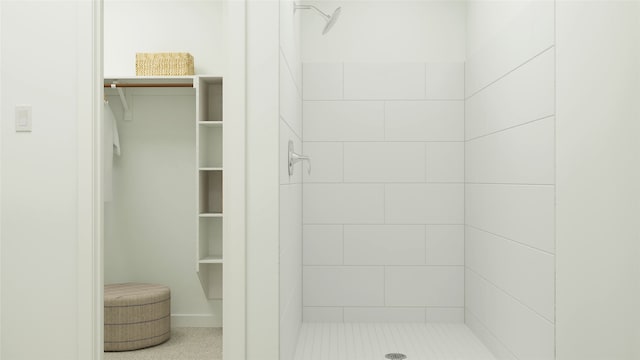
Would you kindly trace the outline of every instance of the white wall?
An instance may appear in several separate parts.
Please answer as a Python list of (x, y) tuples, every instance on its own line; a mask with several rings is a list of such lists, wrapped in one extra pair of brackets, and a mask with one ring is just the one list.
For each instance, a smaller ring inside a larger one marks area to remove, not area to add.
[(558, 360), (591, 359), (631, 360), (640, 358), (639, 295), (640, 278), (638, 229), (640, 185), (640, 143), (638, 139), (640, 127), (640, 5), (637, 1), (557, 1), (558, 118), (557, 135), (558, 154), (557, 195), (557, 356)]
[(310, 1), (304, 3), (318, 6), (323, 11), (330, 14), (339, 6), (343, 8), (340, 17), (331, 31), (325, 37), (321, 33), (325, 23), (319, 16), (309, 11), (299, 12), (302, 19), (302, 62), (463, 62), (465, 58), (465, 1), (453, 1)]
[(246, 294), (247, 289), (246, 276), (247, 269), (246, 258), (247, 251), (246, 244), (246, 188), (247, 180), (245, 175), (247, 170), (246, 161), (246, 89), (247, 85), (246, 76), (246, 33), (247, 29), (246, 18), (246, 3), (242, 1), (224, 2), (225, 20), (225, 33), (228, 40), (226, 44), (226, 57), (227, 61), (225, 74), (223, 118), (227, 120), (224, 125), (224, 134), (226, 150), (223, 154), (224, 174), (224, 181), (227, 200), (234, 199), (224, 204), (225, 221), (223, 225), (227, 235), (223, 240), (224, 257), (223, 290), (225, 301), (223, 311), (223, 349), (226, 359), (245, 359), (247, 350), (246, 341), (247, 315)]
[(279, 21), (280, 7), (277, 1), (247, 1), (247, 95), (246, 99), (247, 115), (247, 190), (247, 334), (247, 360), (279, 360), (279, 325), (280, 321), (279, 296), (279, 247), (280, 243), (279, 232), (279, 175), (280, 171), (279, 142), (279, 77), (280, 51), (278, 46), (279, 40)]
[(294, 1), (279, 1), (279, 25), (280, 31), (279, 48), (280, 52), (279, 63), (279, 79), (280, 149), (279, 153), (280, 175), (280, 338), (280, 360), (292, 360), (302, 320), (302, 180), (303, 164), (296, 164), (293, 177), (288, 175), (288, 140), (293, 141), (296, 152), (302, 153), (302, 85), (300, 50), (300, 16), (294, 15), (293, 9)]
[(465, 179), (466, 183), (465, 296), (466, 322), (499, 359), (554, 359), (555, 287), (555, 239), (554, 214), (555, 192), (555, 102), (554, 3), (550, 1), (470, 1), (468, 9), (468, 38), (466, 72)]
[(104, 0), (104, 73), (108, 76), (135, 76), (135, 52), (188, 52), (194, 55), (195, 74), (220, 74), (226, 62), (223, 20), (223, 1), (175, 0), (140, 0), (136, 1), (116, 0)]
[[(78, 341), (79, 332), (86, 320), (79, 316), (80, 308), (85, 309), (89, 305), (77, 303), (80, 297), (78, 288), (80, 263), (77, 258), (81, 241), (87, 244), (91, 239), (78, 237), (78, 207), (81, 194), (78, 188), (79, 155), (77, 133), (92, 117), (91, 111), (85, 112), (93, 94), (78, 90), (93, 85), (93, 79), (83, 71), (92, 66), (92, 46), (82, 34), (91, 34), (91, 3), (78, 1), (55, 1), (39, 2), (3, 1), (0, 22), (0, 50), (2, 54), (0, 111), (2, 140), (1, 159), (2, 174), (1, 231), (1, 312), (0, 357), (4, 359), (69, 359), (88, 358)], [(33, 109), (33, 133), (16, 133), (14, 127), (14, 109), (17, 104), (30, 104)]]

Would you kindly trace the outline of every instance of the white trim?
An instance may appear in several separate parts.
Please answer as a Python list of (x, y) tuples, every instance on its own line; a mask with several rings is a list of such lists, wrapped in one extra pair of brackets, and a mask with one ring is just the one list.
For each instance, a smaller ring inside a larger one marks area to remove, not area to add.
[(223, 326), (222, 318), (218, 316), (210, 314), (171, 314), (171, 327), (190, 327), (213, 328), (218, 328)]
[(103, 91), (102, 82), (102, 0), (78, 1), (78, 50), (77, 65), (78, 69), (77, 86), (78, 91), (77, 164), (78, 177), (77, 184), (77, 235), (78, 239), (77, 258), (78, 316), (77, 320), (78, 338), (78, 359), (102, 360), (103, 348), (103, 316), (102, 225), (102, 151), (101, 120)]
[[(0, 319), (3, 318), (1, 309), (2, 309), (2, 243), (2, 206), (0, 206)], [(3, 140), (2, 142), (3, 133), (2, 128), (4, 127), (4, 123), (0, 120), (0, 204), (2, 204), (2, 186), (3, 182), (2, 170), (2, 166)], [(0, 70), (0, 110), (3, 108), (2, 99), (2, 71)], [(0, 35), (0, 69), (2, 68), (2, 38)], [(0, 33), (1, 35), (2, 17), (2, 7), (3, 1), (0, 1)], [(2, 321), (0, 321), (0, 349), (2, 346)], [(0, 359), (2, 359), (2, 353), (0, 350)]]
[(246, 222), (246, 123), (247, 119), (246, 98), (246, 0), (226, 0), (225, 5), (225, 24), (227, 63), (224, 80), (224, 150), (223, 157), (226, 200), (224, 205), (225, 213), (223, 244), (225, 264), (223, 274), (223, 352), (225, 360), (246, 359), (247, 349), (247, 315), (247, 295)]
[(279, 38), (279, 3), (275, 1), (252, 0), (247, 2), (246, 64), (247, 80), (246, 93), (247, 111), (246, 115), (247, 127), (247, 213), (247, 243), (246, 247), (247, 261), (247, 297), (246, 301), (247, 317), (247, 360), (279, 360), (279, 176), (279, 64), (280, 56), (278, 44)]

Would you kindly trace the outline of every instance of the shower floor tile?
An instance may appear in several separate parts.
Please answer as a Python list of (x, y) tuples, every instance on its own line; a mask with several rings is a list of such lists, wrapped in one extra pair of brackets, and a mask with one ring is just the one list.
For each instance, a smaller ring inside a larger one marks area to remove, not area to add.
[(300, 333), (294, 360), (385, 360), (385, 355), (391, 353), (401, 353), (406, 355), (406, 360), (495, 360), (495, 358), (465, 324), (458, 324), (391, 323), (387, 324), (373, 323), (303, 323)]

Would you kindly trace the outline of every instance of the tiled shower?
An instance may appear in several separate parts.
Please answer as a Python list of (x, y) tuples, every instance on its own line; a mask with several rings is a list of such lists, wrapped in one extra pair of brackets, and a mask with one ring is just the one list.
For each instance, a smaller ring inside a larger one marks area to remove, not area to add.
[(375, 63), (304, 63), (303, 68), (303, 127), (304, 151), (313, 158), (313, 170), (310, 175), (304, 174), (303, 209), (303, 321), (364, 322), (420, 322), (431, 321), (464, 322), (464, 64), (458, 63)]
[[(321, 49), (331, 51), (332, 42), (302, 29), (302, 50), (292, 46), (297, 38), (288, 33), (299, 26), (282, 15), (287, 31), (281, 32), (281, 77), (301, 78), (294, 89), (295, 80), (281, 80), (281, 149), (288, 138), (312, 160), (310, 173), (304, 164), (281, 187), (281, 214), (291, 214), (281, 221), (281, 279), (281, 295), (287, 292), (286, 310), (281, 311), (281, 326), (288, 334), (281, 338), (281, 359), (307, 359), (310, 339), (338, 337), (344, 332), (373, 334), (388, 331), (382, 324), (406, 324), (426, 326), (460, 326), (470, 330), (497, 359), (554, 359), (555, 285), (555, 69), (554, 8), (551, 2), (508, 3), (473, 1), (463, 4), (437, 2), (408, 5), (415, 11), (435, 11), (446, 17), (462, 13), (466, 36), (450, 35), (466, 42), (462, 61), (454, 45), (442, 49), (439, 57), (423, 50), (425, 61), (407, 51), (407, 59), (370, 55), (359, 57), (355, 49), (332, 49), (337, 56), (325, 56), (309, 43), (316, 41)], [(346, 10), (363, 11), (369, 7), (390, 10), (393, 4), (347, 4)], [(283, 244), (296, 251), (294, 258), (283, 254)], [(447, 329), (424, 327), (424, 332), (434, 331), (449, 334)], [(301, 51), (299, 67), (292, 50)], [(300, 319), (289, 315), (301, 311)], [(300, 123), (288, 120), (300, 116)]]

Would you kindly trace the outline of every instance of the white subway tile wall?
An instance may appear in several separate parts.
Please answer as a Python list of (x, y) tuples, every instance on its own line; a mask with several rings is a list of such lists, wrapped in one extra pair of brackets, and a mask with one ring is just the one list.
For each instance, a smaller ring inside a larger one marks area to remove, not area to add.
[(551, 117), (475, 139), (467, 143), (465, 151), (466, 161), (466, 180), (470, 183), (484, 183), (553, 184), (555, 177), (555, 154), (554, 147), (555, 119)]
[(464, 143), (460, 142), (432, 142), (426, 144), (426, 176), (428, 182), (456, 182), (463, 183), (465, 175), (464, 163), (465, 155)]
[(304, 145), (304, 152), (313, 159), (313, 172), (302, 171), (302, 175), (305, 183), (342, 183), (344, 179), (344, 143), (340, 142), (306, 142)]
[(303, 63), (303, 151), (312, 157), (312, 173), (303, 175), (303, 265), (303, 319), (309, 322), (464, 322), (464, 85), (464, 63), (379, 63), (375, 64), (333, 63)]
[(464, 306), (464, 268), (460, 266), (419, 266), (403, 267), (398, 266), (386, 268), (385, 279), (386, 286), (385, 293), (385, 300), (388, 305), (395, 306), (407, 306), (460, 307)]
[(385, 189), (383, 184), (305, 184), (303, 192), (303, 220), (305, 224), (377, 224), (384, 223), (385, 198), (384, 197)]
[(343, 231), (343, 225), (305, 225), (303, 232), (303, 261), (305, 265), (342, 265), (344, 258)]
[(424, 99), (426, 94), (425, 73), (425, 64), (417, 63), (346, 63), (344, 66), (344, 98), (348, 100), (368, 100), (372, 99), (383, 100), (391, 100)]
[(465, 96), (464, 91), (464, 63), (430, 63), (426, 65), (426, 98), (431, 99), (456, 100), (464, 100)]
[[(555, 39), (554, 11), (555, 1), (503, 1), (497, 2), (478, 0), (471, 0), (468, 6), (468, 25), (467, 34), (472, 34), (467, 44), (467, 55), (465, 79), (466, 83), (465, 89), (467, 97), (477, 93), (519, 67), (532, 58), (553, 46)], [(476, 37), (486, 36), (483, 40)]]
[(425, 178), (425, 145), (421, 143), (393, 142), (358, 142), (358, 143), (344, 143), (344, 181), (351, 183), (391, 183), (406, 182), (410, 183), (423, 182)]
[(385, 134), (384, 102), (360, 101), (305, 101), (303, 107), (304, 128), (303, 133), (304, 141), (383, 141)]
[(374, 267), (370, 266), (305, 266), (303, 272), (303, 299), (305, 306), (384, 306), (385, 298), (385, 268), (381, 266)]
[(386, 196), (385, 200), (386, 210), (385, 218), (388, 223), (399, 224), (426, 223), (431, 224), (464, 224), (464, 184), (388, 184), (386, 188)]
[(427, 225), (426, 230), (427, 245), (426, 247), (427, 265), (464, 265), (465, 258), (464, 247), (465, 237), (464, 226), (460, 225)]
[(464, 141), (464, 101), (447, 101), (431, 100), (429, 101), (390, 101), (385, 103), (385, 111), (384, 115), (385, 125), (385, 139), (392, 141)]
[(426, 322), (439, 323), (465, 323), (465, 318), (464, 309), (462, 306), (457, 308), (426, 308)]
[(345, 308), (344, 313), (344, 322), (361, 323), (396, 323), (400, 322), (407, 323), (420, 323), (424, 322), (425, 316), (425, 308), (393, 307), (368, 307), (359, 308), (355, 307), (353, 308)]
[(343, 63), (307, 63), (303, 68), (303, 92), (306, 100), (339, 100), (343, 99)]
[(344, 265), (421, 265), (425, 264), (425, 227), (421, 225), (344, 225)]
[(467, 16), (469, 40), (465, 76), (466, 84), (465, 143), (465, 322), (492, 351), (499, 360), (529, 359), (554, 360), (555, 284), (555, 76), (554, 15), (553, 1), (493, 2), (470, 0)]

